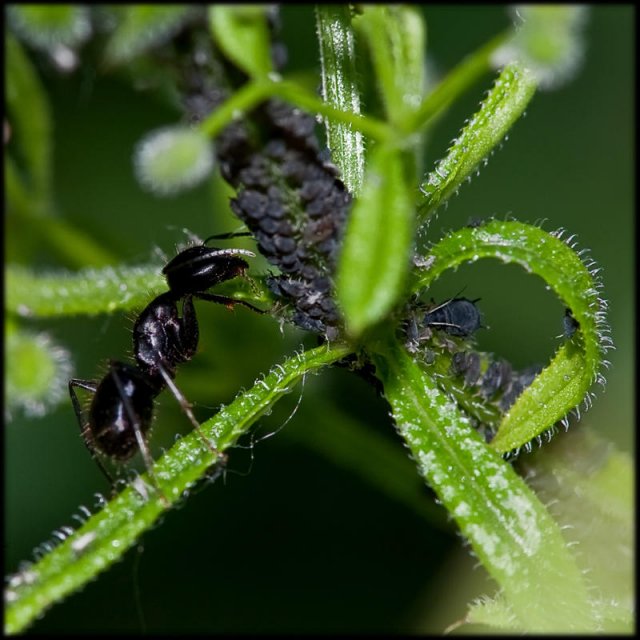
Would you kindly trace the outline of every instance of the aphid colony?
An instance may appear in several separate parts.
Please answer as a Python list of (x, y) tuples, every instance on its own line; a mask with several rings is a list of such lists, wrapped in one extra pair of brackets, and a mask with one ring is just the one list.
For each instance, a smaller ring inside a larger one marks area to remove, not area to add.
[[(493, 355), (473, 350), (471, 341), (476, 331), (483, 327), (481, 314), (476, 304), (479, 299), (471, 300), (461, 297), (455, 297), (440, 304), (425, 304), (413, 300), (401, 326), (401, 330), (407, 350), (428, 366), (433, 365), (436, 360), (436, 351), (448, 364), (443, 371), (432, 371), (447, 391), (454, 394), (461, 405), (468, 409), (477, 427), (489, 442), (493, 437), (497, 423), (542, 369), (542, 365), (534, 365), (517, 372), (508, 361), (502, 358), (496, 359)], [(563, 317), (563, 332), (566, 339), (571, 339), (579, 325), (568, 308)]]

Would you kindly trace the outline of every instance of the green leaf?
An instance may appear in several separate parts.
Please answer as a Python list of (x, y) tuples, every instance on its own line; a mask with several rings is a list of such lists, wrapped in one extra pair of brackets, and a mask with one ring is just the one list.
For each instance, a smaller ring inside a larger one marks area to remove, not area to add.
[(401, 151), (386, 145), (380, 145), (372, 152), (361, 197), (355, 202), (349, 217), (337, 274), (337, 294), (347, 322), (348, 329), (354, 337), (371, 325), (382, 319), (391, 309), (402, 292), (408, 269), (413, 233), (413, 210), (405, 161)]
[(504, 453), (522, 446), (552, 426), (583, 400), (590, 386), (601, 378), (602, 354), (609, 348), (605, 316), (606, 304), (599, 296), (600, 283), (597, 278), (597, 270), (590, 270), (570, 245), (560, 239), (561, 233), (551, 234), (537, 227), (517, 222), (492, 221), (480, 227), (461, 229), (448, 235), (435, 245), (425, 258), (428, 268), (418, 275), (412, 287), (414, 292), (428, 288), (445, 271), (466, 262), (486, 257), (497, 258), (506, 263), (517, 263), (529, 272), (540, 276), (571, 311), (580, 326), (573, 336), (562, 345), (549, 365), (520, 396), (504, 417), (492, 444), (497, 451)]
[(423, 98), (425, 85), (425, 32), (423, 19), (419, 11), (409, 6), (364, 5), (360, 16), (354, 22), (364, 33), (367, 39), (380, 92), (384, 102), (388, 119), (402, 131), (407, 117), (418, 109)]
[[(318, 5), (316, 9), (316, 24), (320, 54), (323, 99), (332, 106), (344, 111), (360, 114), (361, 110), (360, 95), (356, 70), (354, 33), (352, 28), (350, 7), (346, 5)], [(364, 177), (365, 159), (365, 140), (361, 132), (353, 129), (351, 125), (326, 118), (325, 122), (328, 146), (332, 153), (332, 159), (340, 171), (342, 179), (350, 193), (357, 197), (360, 193)]]
[(266, 15), (267, 7), (263, 5), (216, 5), (209, 8), (209, 22), (212, 34), (219, 47), (232, 62), (250, 76), (255, 79), (263, 78), (273, 71), (271, 59), (271, 38)]
[[(5, 45), (7, 59), (6, 96), (12, 137), (15, 136), (27, 178), (26, 182), (27, 190), (30, 194), (29, 199), (40, 202), (36, 207), (40, 213), (50, 207), (51, 193), (51, 132), (52, 128), (50, 110), (47, 97), (36, 71), (17, 40), (7, 33)], [(12, 167), (12, 180), (18, 188), (19, 179), (16, 169)]]
[(478, 111), (470, 120), (453, 143), (444, 159), (439, 161), (435, 169), (424, 178), (420, 186), (420, 195), (418, 201), (418, 214), (420, 223), (423, 227), (435, 210), (457, 191), (465, 180), (476, 170), (479, 165), (502, 140), (514, 123), (522, 114), (534, 94), (537, 84), (533, 75), (520, 65), (514, 63), (505, 68), (501, 73)]
[(113, 65), (125, 63), (146, 50), (167, 40), (174, 34), (189, 17), (193, 9), (190, 5), (129, 5), (118, 9), (122, 15), (121, 19), (105, 48), (104, 58), (107, 64)]
[(466, 91), (481, 77), (492, 69), (491, 60), (494, 53), (505, 41), (511, 31), (497, 36), (464, 59), (441, 80), (426, 96), (414, 114), (408, 115), (407, 129), (411, 131), (417, 131), (433, 123), (448, 107), (452, 103)]
[[(24, 629), (52, 605), (83, 586), (121, 558), (146, 530), (150, 529), (168, 509), (146, 474), (141, 476), (93, 515), (76, 531), (39, 561), (11, 577), (5, 595), (5, 632), (12, 635)], [(319, 369), (347, 355), (350, 349), (343, 346), (323, 346), (290, 358), (276, 367), (250, 389), (236, 397), (234, 401), (201, 426), (202, 433), (221, 454), (225, 451), (280, 399), (292, 390), (305, 374)], [(220, 457), (204, 446), (198, 433), (193, 432), (177, 442), (154, 466), (154, 475), (167, 501), (172, 505), (184, 500), (190, 488), (211, 470), (212, 465), (220, 464)]]
[(588, 594), (580, 572), (566, 546), (559, 528), (532, 492), (510, 466), (488, 447), (453, 401), (438, 389), (433, 377), (425, 373), (400, 345), (391, 340), (374, 346), (380, 351), (373, 356), (378, 375), (383, 382), (399, 433), (405, 440), (422, 474), (457, 523), (483, 565), (500, 586), (519, 624), (531, 632), (562, 632), (595, 631), (598, 625), (589, 606)]
[[(52, 272), (37, 274), (30, 270), (10, 264), (6, 270), (6, 311), (27, 317), (45, 317), (68, 316), (80, 314), (92, 315), (139, 309), (145, 306), (153, 296), (166, 289), (166, 283), (160, 265), (122, 266), (99, 269), (88, 268), (77, 272)], [(216, 290), (221, 295), (262, 305), (271, 301), (266, 285), (253, 279), (237, 278), (231, 281), (217, 285)]]

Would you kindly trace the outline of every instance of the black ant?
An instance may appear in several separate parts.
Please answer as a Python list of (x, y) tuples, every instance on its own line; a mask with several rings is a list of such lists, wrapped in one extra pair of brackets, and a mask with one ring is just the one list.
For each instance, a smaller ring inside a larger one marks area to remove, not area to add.
[[(154, 398), (168, 386), (208, 448), (221, 457), (202, 433), (189, 404), (173, 382), (177, 366), (192, 359), (197, 349), (199, 333), (193, 298), (201, 299), (222, 304), (231, 309), (238, 303), (260, 313), (264, 312), (245, 301), (206, 292), (215, 285), (243, 275), (250, 265), (240, 256), (256, 257), (253, 252), (242, 249), (221, 249), (205, 246), (210, 239), (225, 239), (249, 233), (212, 235), (201, 244), (184, 249), (165, 265), (162, 271), (170, 290), (156, 297), (138, 316), (133, 329), (134, 365), (112, 360), (104, 377), (99, 383), (75, 378), (69, 381), (69, 391), (84, 443), (103, 473), (114, 487), (114, 480), (97, 455), (101, 454), (123, 463), (140, 450), (151, 478), (155, 481), (152, 470), (153, 462), (146, 440), (146, 434), (152, 423)], [(74, 387), (82, 388), (93, 393), (86, 421)], [(178, 305), (182, 301), (182, 315), (179, 314)]]

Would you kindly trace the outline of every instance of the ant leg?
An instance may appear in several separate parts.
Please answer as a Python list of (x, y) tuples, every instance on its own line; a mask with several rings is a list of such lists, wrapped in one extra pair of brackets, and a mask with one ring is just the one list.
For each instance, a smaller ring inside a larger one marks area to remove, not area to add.
[(220, 459), (220, 461), (225, 462), (227, 456), (212, 445), (203, 432), (191, 409), (191, 405), (180, 391), (173, 381), (171, 377), (161, 364), (159, 370), (164, 380), (166, 385), (171, 391), (185, 413), (191, 422), (198, 435), (206, 447), (215, 457)]
[(154, 462), (150, 452), (143, 432), (120, 379), (116, 371), (112, 371), (113, 379), (123, 403), (129, 419), (133, 427), (134, 433), (138, 447), (141, 453), (150, 478), (158, 492), (161, 500), (165, 507), (169, 508), (170, 504), (160, 487), (153, 469)]
[(237, 304), (244, 306), (260, 314), (264, 314), (266, 312), (244, 301), (225, 296), (215, 294), (197, 293), (193, 297), (204, 300), (222, 304), (231, 310)]
[(115, 491), (115, 482), (113, 477), (102, 463), (96, 451), (87, 424), (84, 423), (82, 409), (76, 393), (74, 387), (78, 387), (85, 390), (95, 393), (97, 387), (95, 382), (78, 379), (70, 379), (68, 385), (69, 391), (72, 403), (80, 429), (82, 439), (91, 456), (112, 487), (112, 491)]

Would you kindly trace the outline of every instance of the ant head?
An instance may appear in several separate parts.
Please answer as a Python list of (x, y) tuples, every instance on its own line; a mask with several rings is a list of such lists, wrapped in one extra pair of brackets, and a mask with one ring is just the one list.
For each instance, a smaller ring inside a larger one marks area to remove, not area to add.
[(241, 275), (248, 269), (248, 263), (238, 256), (256, 257), (253, 252), (242, 249), (220, 249), (212, 247), (208, 247), (203, 244), (186, 248), (174, 257), (162, 270), (171, 292), (180, 297), (205, 291), (217, 284)]

